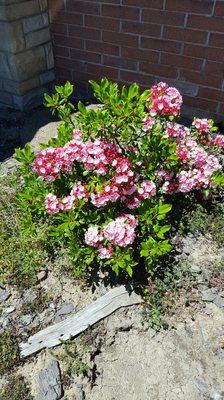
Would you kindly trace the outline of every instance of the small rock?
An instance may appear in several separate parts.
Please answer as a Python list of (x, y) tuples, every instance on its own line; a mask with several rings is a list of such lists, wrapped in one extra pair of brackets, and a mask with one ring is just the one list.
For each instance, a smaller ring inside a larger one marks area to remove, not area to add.
[(64, 303), (58, 311), (57, 311), (56, 315), (59, 316), (66, 315), (72, 313), (74, 311), (74, 307), (73, 304), (69, 303), (65, 304)]
[(35, 291), (31, 288), (29, 289), (28, 289), (25, 291), (24, 292), (22, 297), (24, 302), (28, 303), (32, 303), (37, 297), (37, 295)]
[(54, 360), (51, 360), (46, 369), (43, 369), (39, 372), (38, 381), (39, 388), (38, 393), (35, 399), (36, 400), (58, 400), (62, 398), (63, 397), (63, 393), (61, 381), (59, 365), (58, 361)]
[(45, 280), (47, 278), (48, 272), (47, 270), (43, 270), (39, 272), (38, 271), (37, 278), (37, 279), (39, 282)]
[(82, 388), (78, 388), (76, 391), (74, 400), (85, 400), (85, 394)]
[(215, 305), (221, 308), (224, 308), (224, 298), (219, 296), (216, 296), (213, 302), (214, 302)]
[(211, 289), (207, 289), (207, 290), (202, 291), (202, 301), (211, 302), (213, 302), (214, 298), (215, 300), (216, 295), (217, 294), (213, 292), (215, 291)]
[(21, 324), (27, 326), (31, 324), (31, 323), (34, 319), (34, 316), (29, 314), (25, 315), (24, 315), (20, 318), (20, 322), (23, 323)]
[(17, 309), (13, 306), (11, 306), (3, 310), (2, 315), (3, 317), (7, 316), (15, 311)]
[(8, 300), (8, 298), (12, 295), (6, 290), (0, 289), (0, 302), (4, 302), (4, 301)]
[(222, 400), (223, 396), (222, 398), (222, 395), (221, 395), (215, 391), (211, 391), (210, 394), (210, 399), (213, 400)]
[(106, 294), (107, 292), (107, 290), (105, 286), (104, 285), (100, 285), (98, 291), (99, 289), (99, 295), (102, 296)]
[(222, 348), (221, 348), (217, 350), (216, 354), (220, 359), (224, 360), (224, 349)]
[(196, 265), (192, 265), (190, 269), (190, 272), (198, 274), (200, 274), (202, 271), (200, 267)]

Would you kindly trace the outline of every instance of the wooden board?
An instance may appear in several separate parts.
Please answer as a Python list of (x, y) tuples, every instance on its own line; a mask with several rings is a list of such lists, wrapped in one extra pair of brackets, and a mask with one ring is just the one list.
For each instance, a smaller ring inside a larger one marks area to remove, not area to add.
[(134, 292), (132, 287), (121, 286), (111, 290), (107, 293), (74, 315), (60, 322), (46, 328), (37, 333), (29, 338), (28, 342), (20, 344), (21, 357), (26, 357), (39, 351), (44, 348), (49, 348), (61, 344), (61, 340), (65, 341), (72, 337), (76, 336), (100, 320), (106, 317), (119, 308), (141, 303), (142, 301), (141, 297)]

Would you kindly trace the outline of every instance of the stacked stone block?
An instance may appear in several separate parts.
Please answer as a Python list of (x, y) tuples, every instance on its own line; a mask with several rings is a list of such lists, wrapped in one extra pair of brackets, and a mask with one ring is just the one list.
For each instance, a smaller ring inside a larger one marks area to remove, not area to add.
[(0, 100), (0, 104), (22, 110), (26, 110), (34, 107), (42, 103), (43, 99), (43, 93), (50, 89), (54, 80), (54, 60), (49, 25), (48, 7), (47, 0), (0, 0)]

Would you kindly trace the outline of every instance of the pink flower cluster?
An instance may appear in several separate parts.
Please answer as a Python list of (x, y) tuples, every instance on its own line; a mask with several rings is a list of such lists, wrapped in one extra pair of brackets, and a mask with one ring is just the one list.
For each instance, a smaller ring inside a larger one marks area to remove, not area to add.
[(107, 143), (103, 140), (99, 140), (83, 142), (81, 132), (74, 130), (74, 139), (69, 142), (62, 148), (49, 148), (39, 152), (33, 165), (36, 172), (49, 182), (52, 182), (59, 177), (60, 172), (67, 172), (71, 171), (74, 162), (79, 162), (83, 163), (85, 169), (96, 172), (101, 175), (105, 175), (108, 171), (108, 164), (122, 152), (114, 143)]
[(50, 193), (45, 198), (45, 204), (46, 210), (48, 213), (53, 214), (57, 213), (60, 211), (68, 211), (72, 209), (75, 205), (76, 204), (78, 199), (83, 199), (86, 201), (88, 200), (89, 196), (86, 186), (81, 183), (82, 182), (77, 182), (73, 187), (71, 191), (69, 196), (59, 199), (54, 195)]
[(152, 92), (148, 101), (149, 114), (153, 117), (157, 115), (177, 115), (180, 113), (180, 109), (183, 101), (182, 97), (177, 89), (173, 87), (168, 87), (170, 86), (162, 81), (151, 88)]
[(204, 119), (195, 118), (192, 124), (192, 126), (196, 128), (200, 133), (206, 133), (210, 132), (211, 128), (212, 128), (213, 124), (212, 120)]
[(224, 135), (218, 135), (214, 138), (211, 138), (210, 141), (211, 144), (215, 146), (222, 147), (224, 147)]
[[(98, 247), (98, 253), (99, 257), (103, 259), (110, 258), (113, 253), (113, 246), (125, 247), (132, 244), (134, 241), (136, 236), (135, 231), (137, 224), (137, 220), (133, 215), (129, 214), (122, 214), (122, 215), (109, 223), (101, 230), (99, 226), (93, 226), (89, 227), (85, 234), (85, 243), (90, 246), (94, 247)], [(106, 246), (102, 245), (103, 240), (109, 241), (111, 244), (110, 246)]]
[(175, 192), (181, 192), (185, 193), (195, 189), (204, 188), (208, 187), (211, 181), (211, 177), (214, 172), (219, 170), (222, 168), (217, 158), (213, 155), (209, 155), (202, 147), (198, 146), (197, 142), (192, 139), (188, 139), (185, 143), (181, 143), (178, 147), (177, 154), (183, 164), (182, 169), (174, 179), (174, 174), (170, 173), (171, 172), (161, 170), (157, 171), (157, 177), (160, 179), (165, 179), (165, 182), (162, 187), (163, 191), (167, 193), (171, 194)]
[(186, 137), (190, 135), (190, 129), (180, 124), (173, 122), (168, 122), (166, 127), (165, 134), (167, 138), (173, 139), (178, 142), (183, 142), (186, 138)]
[(145, 133), (146, 132), (152, 129), (153, 126), (156, 120), (148, 114), (144, 119), (143, 121), (144, 123), (142, 129)]

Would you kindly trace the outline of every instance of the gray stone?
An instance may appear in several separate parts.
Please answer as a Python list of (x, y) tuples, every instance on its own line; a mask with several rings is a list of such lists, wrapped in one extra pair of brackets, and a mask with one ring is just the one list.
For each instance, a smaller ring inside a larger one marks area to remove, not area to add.
[(11, 295), (7, 290), (0, 289), (0, 302), (3, 302), (7, 300)]
[(55, 80), (55, 75), (54, 70), (49, 70), (51, 71), (46, 71), (45, 73), (41, 74), (39, 78), (40, 80), (40, 84), (42, 85)]
[(60, 316), (65, 315), (72, 313), (75, 309), (73, 305), (74, 304), (69, 303), (67, 304), (63, 304), (58, 311), (57, 310), (56, 316)]
[(35, 291), (31, 288), (26, 290), (25, 290), (22, 297), (23, 301), (27, 303), (32, 303), (37, 297), (37, 295)]
[(20, 319), (21, 324), (25, 326), (27, 326), (31, 324), (34, 319), (34, 315), (26, 314), (28, 315), (23, 315)]
[(23, 25), (24, 33), (26, 33), (44, 28), (48, 26), (49, 24), (48, 13), (44, 13), (42, 14), (36, 15), (32, 17), (27, 18), (24, 20), (23, 21)]
[(37, 14), (40, 10), (40, 5), (38, 0), (28, 0), (13, 4), (5, 5), (0, 6), (0, 19), (6, 21), (11, 21), (21, 19), (21, 18)]
[(47, 0), (39, 0), (39, 3), (41, 11), (46, 11), (48, 7), (48, 5)]
[(215, 294), (214, 291), (212, 289), (209, 289), (202, 291), (202, 300), (208, 302), (213, 302), (216, 296), (216, 292)]
[(0, 21), (0, 27), (1, 37), (5, 39), (0, 41), (0, 50), (7, 51), (14, 53), (21, 51), (25, 49), (25, 42), (22, 27), (22, 25), (19, 20), (11, 23)]
[(44, 45), (46, 59), (47, 65), (47, 69), (49, 70), (54, 68), (54, 60), (53, 47), (51, 42), (48, 43)]
[(25, 35), (26, 44), (26, 48), (29, 48), (37, 46), (49, 41), (51, 37), (50, 36), (50, 31), (48, 27), (41, 30), (32, 32), (31, 32)]
[(39, 46), (31, 50), (27, 50), (27, 51), (16, 54), (9, 54), (8, 58), (11, 72), (12, 78), (18, 81), (25, 81), (38, 75), (46, 70), (46, 62), (44, 48)]
[(2, 52), (0, 52), (0, 77), (6, 79), (4, 78), (8, 79), (11, 78), (11, 74), (6, 54)]
[(15, 311), (17, 309), (13, 306), (11, 306), (3, 310), (2, 315), (3, 317), (7, 316)]
[(38, 384), (39, 388), (38, 393), (35, 399), (36, 400), (58, 400), (62, 398), (63, 394), (59, 367), (59, 363), (55, 360), (52, 360), (48, 365), (46, 369), (41, 370), (38, 377)]
[(15, 95), (21, 95), (39, 86), (39, 82), (38, 77), (34, 77), (23, 82), (16, 82), (12, 80), (10, 80), (4, 79), (3, 84), (3, 89)]
[(214, 302), (214, 305), (215, 303), (218, 307), (223, 308), (224, 308), (224, 298), (219, 296), (216, 296), (213, 302)]

